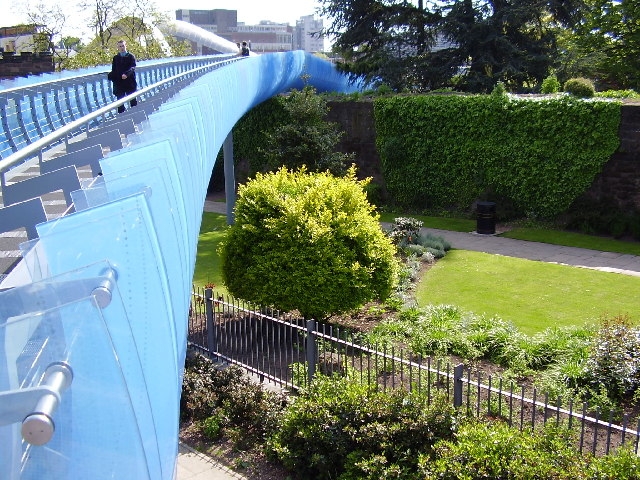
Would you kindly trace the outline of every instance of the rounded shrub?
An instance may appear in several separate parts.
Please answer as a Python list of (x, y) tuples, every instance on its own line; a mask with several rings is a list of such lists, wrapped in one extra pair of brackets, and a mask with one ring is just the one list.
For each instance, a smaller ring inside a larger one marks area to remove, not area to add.
[(385, 300), (390, 294), (396, 283), (398, 263), (395, 257), (396, 249), (380, 226), (379, 219), (363, 190), (364, 181), (357, 181), (353, 166), (345, 177), (335, 177), (328, 173), (308, 173), (303, 169), (294, 172), (283, 168), (276, 172), (258, 175), (239, 189), (235, 212), (235, 224), (230, 227), (226, 238), (220, 249), (223, 280), (229, 292), (235, 296), (263, 306), (290, 312), (296, 310), (306, 318), (322, 319), (332, 314), (350, 311), (373, 299)]
[(580, 77), (578, 78), (573, 78), (566, 81), (564, 85), (564, 91), (574, 96), (582, 98), (592, 98), (595, 94), (595, 88), (593, 83), (591, 80), (584, 78)]
[(452, 438), (455, 421), (455, 411), (444, 395), (424, 392), (407, 392), (401, 389), (382, 391), (373, 386), (362, 385), (357, 379), (318, 375), (309, 389), (301, 393), (282, 415), (280, 424), (268, 441), (268, 452), (280, 460), (284, 466), (296, 474), (297, 478), (326, 479), (413, 478), (402, 475), (391, 475), (392, 472), (416, 472), (418, 458), (427, 453), (437, 440)]

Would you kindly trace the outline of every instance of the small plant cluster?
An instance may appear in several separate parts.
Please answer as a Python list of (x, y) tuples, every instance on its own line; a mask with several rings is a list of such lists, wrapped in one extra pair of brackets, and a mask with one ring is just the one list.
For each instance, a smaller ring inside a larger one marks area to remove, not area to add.
[(494, 97), (502, 97), (508, 94), (505, 84), (502, 81), (498, 81), (490, 94)]
[(511, 323), (496, 317), (491, 318), (466, 312), (453, 305), (432, 305), (424, 308), (408, 308), (401, 311), (395, 319), (381, 322), (366, 337), (371, 344), (390, 346), (396, 344), (407, 345), (413, 353), (424, 355), (456, 355), (471, 361), (480, 359), (489, 360), (507, 369), (506, 376), (522, 377), (534, 374), (538, 384), (550, 395), (567, 396), (579, 401), (588, 401), (593, 406), (619, 411), (621, 402), (640, 405), (640, 328), (632, 326), (628, 317), (604, 318), (597, 327), (552, 328), (533, 336), (522, 335)]
[(541, 94), (552, 94), (560, 92), (561, 85), (559, 81), (556, 76), (557, 75), (552, 74), (545, 78), (542, 83), (541, 88)]
[(591, 342), (590, 354), (585, 363), (582, 382), (590, 388), (596, 390), (603, 386), (610, 397), (616, 400), (622, 400), (636, 396), (640, 393), (640, 327), (634, 327), (628, 316), (616, 316), (618, 317), (604, 319), (597, 333)]
[(246, 448), (248, 443), (263, 450), (273, 460), (279, 462), (298, 478), (312, 479), (365, 480), (392, 479), (413, 480), (436, 479), (464, 480), (490, 478), (620, 479), (636, 479), (640, 466), (640, 458), (632, 452), (633, 441), (608, 455), (600, 457), (580, 454), (575, 447), (574, 433), (562, 425), (522, 431), (498, 421), (489, 422), (468, 418), (454, 409), (444, 393), (410, 392), (400, 389), (382, 391), (374, 386), (365, 385), (347, 369), (343, 376), (318, 374), (310, 386), (288, 401), (263, 390), (259, 384), (252, 384), (236, 366), (219, 371), (207, 358), (197, 355), (186, 361), (181, 408), (181, 417), (198, 423), (203, 434), (211, 440), (223, 436), (231, 438), (238, 448)]
[(422, 234), (420, 230), (424, 222), (411, 217), (396, 217), (388, 233), (392, 241), (398, 248), (408, 256), (413, 255), (429, 262), (444, 257), (451, 246), (444, 238), (435, 236), (430, 234)]
[(261, 445), (266, 435), (276, 428), (277, 420), (287, 401), (286, 397), (264, 389), (246, 376), (241, 368), (234, 366), (219, 368), (207, 358), (197, 353), (187, 357), (183, 379), (180, 416), (183, 423), (195, 423), (199, 429), (210, 441), (225, 435), (232, 440), (237, 449), (247, 450)]
[(396, 246), (403, 265), (398, 271), (398, 279), (395, 290), (385, 302), (388, 307), (397, 310), (412, 306), (415, 302), (413, 298), (412, 291), (419, 277), (423, 263), (432, 263), (437, 259), (444, 257), (451, 246), (444, 238), (419, 232), (424, 222), (411, 217), (396, 217), (387, 233), (392, 242)]

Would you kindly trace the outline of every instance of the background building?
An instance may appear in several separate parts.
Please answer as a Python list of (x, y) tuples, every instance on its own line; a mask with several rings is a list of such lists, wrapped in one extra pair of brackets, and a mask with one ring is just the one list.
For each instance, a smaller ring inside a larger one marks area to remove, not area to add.
[(321, 31), (323, 27), (323, 23), (321, 19), (317, 19), (314, 15), (308, 15), (300, 18), (296, 23), (294, 49), (299, 50), (304, 50), (310, 52), (324, 52), (324, 37), (319, 37), (312, 34)]
[[(324, 51), (324, 38), (313, 38), (309, 34), (321, 30), (323, 23), (312, 15), (302, 17), (294, 27), (288, 24), (269, 21), (262, 21), (256, 25), (248, 25), (237, 20), (237, 11), (220, 9), (208, 10), (194, 10), (182, 9), (175, 12), (177, 20), (181, 20), (198, 26), (234, 43), (247, 42), (253, 52), (264, 53), (294, 50), (304, 50), (310, 52)], [(215, 53), (206, 47), (191, 42), (195, 52), (202, 54)]]
[(39, 25), (23, 25), (0, 27), (0, 79), (12, 78), (54, 71), (53, 57), (47, 37), (42, 34), (43, 27)]

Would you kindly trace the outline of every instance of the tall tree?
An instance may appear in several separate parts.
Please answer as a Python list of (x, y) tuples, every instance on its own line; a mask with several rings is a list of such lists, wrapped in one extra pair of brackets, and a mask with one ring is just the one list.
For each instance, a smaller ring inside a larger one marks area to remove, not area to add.
[(425, 61), (424, 57), (435, 41), (435, 30), (439, 17), (435, 4), (429, 4), (430, 8), (426, 7), (423, 0), (417, 6), (405, 0), (320, 0), (320, 14), (332, 20), (331, 25), (324, 30), (324, 34), (335, 38), (334, 48), (344, 59), (338, 63), (339, 68), (356, 76), (361, 76), (374, 83), (385, 83), (397, 90), (408, 88), (426, 89), (429, 85), (422, 85), (424, 78), (419, 72)]
[[(332, 23), (325, 33), (337, 38), (334, 45), (344, 58), (341, 67), (352, 74), (387, 83), (395, 89), (427, 90), (449, 84), (456, 73), (463, 73), (457, 86), (470, 91), (489, 91), (500, 80), (512, 90), (517, 91), (533, 87), (549, 74), (556, 51), (554, 25), (574, 23), (580, 11), (581, 0), (447, 0), (435, 3), (383, 0), (320, 0), (322, 6), (320, 12), (331, 19)], [(449, 41), (445, 48), (433, 49), (437, 39)]]
[(27, 12), (28, 23), (36, 26), (37, 32), (33, 37), (33, 44), (31, 47), (33, 51), (44, 52), (52, 51), (52, 48), (55, 41), (60, 38), (61, 32), (65, 25), (66, 21), (66, 16), (61, 6), (56, 4), (54, 5), (43, 2), (33, 3), (26, 2), (23, 6)]
[(124, 10), (125, 0), (81, 0), (80, 6), (84, 11), (89, 12), (88, 26), (92, 28), (100, 46), (104, 51), (108, 48), (113, 32), (112, 26), (116, 21), (124, 16)]
[(284, 166), (292, 171), (304, 167), (310, 172), (319, 172), (328, 171), (337, 176), (346, 174), (349, 164), (355, 160), (355, 155), (335, 152), (337, 144), (344, 133), (337, 124), (325, 120), (328, 109), (326, 100), (321, 96), (317, 95), (315, 89), (310, 86), (306, 86), (300, 91), (294, 90), (284, 97), (278, 99), (283, 108), (284, 123), (275, 130), (266, 133), (266, 143), (264, 149), (260, 149), (266, 160), (266, 169), (274, 172)]
[(593, 69), (593, 75), (604, 86), (611, 88), (640, 88), (640, 3), (636, 0), (587, 0), (588, 7), (582, 20), (575, 29), (567, 50), (579, 51), (585, 56), (594, 60)]

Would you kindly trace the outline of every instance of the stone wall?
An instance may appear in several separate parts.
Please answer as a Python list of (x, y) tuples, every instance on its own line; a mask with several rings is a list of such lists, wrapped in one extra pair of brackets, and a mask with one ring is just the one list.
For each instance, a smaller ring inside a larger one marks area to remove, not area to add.
[(32, 54), (23, 52), (19, 55), (4, 53), (0, 59), (0, 79), (11, 79), (17, 77), (24, 77), (30, 75), (35, 75), (48, 72), (53, 72), (54, 68), (53, 57), (51, 53), (42, 53)]
[(640, 104), (624, 104), (622, 108), (622, 116), (619, 130), (620, 146), (604, 167), (602, 172), (598, 175), (586, 195), (595, 199), (611, 198), (622, 208), (640, 209)]
[(350, 102), (328, 102), (329, 112), (327, 116), (327, 121), (338, 123), (341, 130), (345, 132), (337, 147), (339, 151), (346, 153), (355, 152), (358, 178), (372, 177), (373, 181), (382, 187), (384, 193), (385, 182), (383, 177), (380, 159), (376, 147), (376, 136), (373, 107), (373, 101)]
[[(620, 146), (594, 181), (591, 188), (584, 194), (596, 200), (610, 197), (622, 208), (631, 208), (640, 209), (640, 103), (623, 105), (621, 122), (619, 128)], [(371, 177), (384, 189), (384, 180), (375, 142), (376, 133), (373, 112), (373, 103), (368, 101), (356, 102), (329, 102), (330, 111), (327, 120), (339, 123), (346, 133), (339, 144), (340, 151), (357, 153), (358, 177)]]

